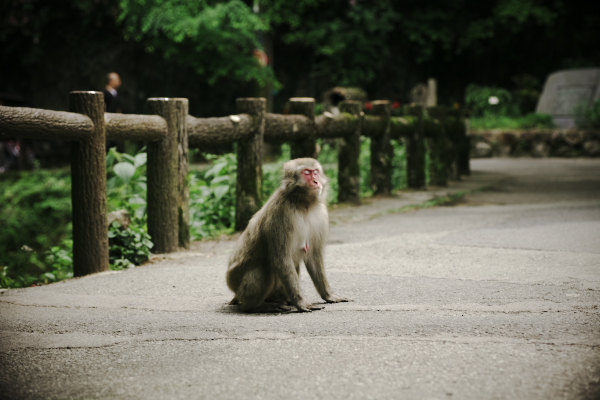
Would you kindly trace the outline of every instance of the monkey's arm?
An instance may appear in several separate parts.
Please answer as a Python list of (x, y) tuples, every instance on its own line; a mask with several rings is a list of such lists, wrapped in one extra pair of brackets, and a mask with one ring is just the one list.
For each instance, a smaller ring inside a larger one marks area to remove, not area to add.
[(283, 286), (288, 294), (290, 300), (293, 306), (297, 308), (301, 312), (309, 312), (309, 311), (322, 309), (323, 307), (311, 304), (306, 301), (302, 294), (298, 276), (293, 262), (290, 260), (284, 264), (279, 264), (284, 268), (279, 268), (279, 277)]
[[(300, 242), (298, 238), (298, 227), (295, 226), (293, 218), (279, 216), (279, 218), (274, 219), (274, 223), (266, 230), (266, 243), (268, 243), (269, 262), (272, 269), (277, 275), (293, 306), (297, 308), (299, 312), (306, 312), (321, 309), (322, 307), (310, 305), (304, 298), (301, 292), (301, 288), (298, 274), (295, 263), (297, 259), (300, 249), (296, 248), (296, 244)], [(272, 213), (277, 217), (277, 210)]]
[(353, 300), (334, 294), (329, 284), (325, 274), (323, 258), (323, 250), (321, 246), (315, 246), (315, 249), (311, 248), (311, 252), (305, 261), (306, 268), (318, 292), (322, 298), (324, 300), (328, 303), (347, 302)]

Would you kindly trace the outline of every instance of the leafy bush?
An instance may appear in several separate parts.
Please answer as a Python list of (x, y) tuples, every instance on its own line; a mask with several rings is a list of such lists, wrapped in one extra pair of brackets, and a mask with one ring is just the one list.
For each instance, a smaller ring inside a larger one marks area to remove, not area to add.
[[(480, 86), (475, 84), (471, 84), (466, 88), (465, 99), (466, 107), (471, 110), (474, 116), (479, 117), (504, 116), (513, 116), (518, 115), (518, 107), (513, 101), (513, 95), (507, 90), (502, 88), (494, 87)], [(497, 104), (494, 104), (489, 100), (494, 97), (498, 100)]]
[(10, 252), (20, 249), (24, 244), (36, 251), (56, 245), (68, 236), (71, 230), (71, 183), (69, 171), (33, 171), (10, 176), (6, 179), (0, 182), (0, 235), (0, 262), (7, 261), (3, 258)]
[[(480, 86), (472, 84), (467, 87), (465, 97), (466, 107), (472, 111), (471, 128), (476, 129), (521, 129), (550, 128), (554, 127), (551, 116), (547, 114), (530, 113), (522, 115), (524, 110), (529, 109), (533, 99), (538, 92), (532, 88), (537, 83), (528, 76), (518, 80), (520, 88), (512, 93), (503, 88)], [(490, 101), (491, 97), (496, 97), (497, 105)]]
[(322, 164), (325, 174), (328, 178), (329, 184), (328, 202), (331, 204), (336, 203), (339, 195), (338, 174), (339, 142), (330, 140), (319, 140), (320, 151), (318, 157), (319, 162)]
[(596, 100), (593, 105), (589, 106), (580, 105), (575, 108), (575, 113), (576, 117), (575, 119), (577, 127), (581, 129), (600, 129), (600, 100)]
[[(71, 183), (69, 171), (36, 171), (4, 176), (0, 184), (0, 253), (0, 287), (24, 287), (41, 282), (51, 282), (63, 276), (61, 263), (53, 267), (52, 260), (61, 259), (58, 249), (63, 241), (70, 237), (72, 228), (71, 221)], [(49, 254), (47, 249), (51, 249)]]
[(117, 220), (110, 224), (108, 233), (109, 241), (109, 252), (110, 268), (114, 270), (120, 270), (140, 265), (149, 259), (153, 245), (147, 230), (146, 201), (147, 197), (146, 172), (147, 155), (142, 148), (135, 156), (118, 152), (115, 148), (110, 148), (107, 157), (108, 177), (107, 184), (108, 211), (126, 210), (131, 218), (131, 224), (125, 230)]
[(190, 210), (191, 240), (197, 240), (209, 237), (214, 237), (224, 233), (233, 232), (235, 219), (236, 195), (236, 175), (237, 161), (234, 153), (221, 156), (206, 156), (212, 163), (211, 168), (204, 172), (194, 172), (190, 174), (188, 182), (190, 193)]
[(154, 246), (151, 239), (145, 228), (131, 224), (127, 229), (123, 229), (121, 225), (117, 220), (110, 225), (108, 234), (109, 240), (109, 256), (111, 269), (116, 270), (120, 270), (134, 267), (143, 263), (149, 259), (151, 255), (150, 249)]
[(146, 201), (146, 193), (147, 189), (146, 180), (146, 166), (147, 156), (143, 148), (134, 156), (127, 154), (118, 152), (115, 148), (111, 148), (108, 153), (107, 158), (108, 177), (107, 184), (108, 210), (113, 211), (123, 209), (127, 210), (132, 217), (132, 221), (134, 225), (145, 225)]
[[(72, 257), (73, 250), (71, 216), (71, 181), (69, 171), (45, 171), (41, 170), (6, 178), (0, 182), (0, 222), (5, 229), (0, 230), (0, 287), (25, 287), (37, 284), (56, 282), (73, 276)], [(142, 153), (132, 156), (111, 149), (107, 156), (108, 178), (108, 202), (109, 210), (126, 209), (132, 217), (132, 223), (128, 229), (124, 230), (112, 225), (109, 232), (111, 269), (119, 269), (144, 262), (149, 256), (152, 243), (145, 229), (146, 184), (145, 171), (146, 154)]]

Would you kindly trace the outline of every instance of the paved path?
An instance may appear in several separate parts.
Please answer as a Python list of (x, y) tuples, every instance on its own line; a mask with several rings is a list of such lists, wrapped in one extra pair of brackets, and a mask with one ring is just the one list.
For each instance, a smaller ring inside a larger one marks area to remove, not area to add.
[[(378, 200), (359, 208), (333, 209), (331, 239), (326, 258), (330, 283), (339, 294), (355, 299), (353, 303), (329, 305), (323, 310), (307, 314), (243, 315), (225, 304), (231, 297), (223, 281), (231, 241), (196, 243), (190, 252), (180, 253), (130, 271), (100, 274), (37, 288), (3, 291), (0, 295), (0, 399), (241, 399), (600, 399), (600, 160), (565, 160), (496, 159), (473, 161), (473, 176), (446, 189), (403, 193), (398, 198)], [(468, 191), (487, 187), (451, 207), (437, 207), (402, 213), (387, 213), (449, 192)], [(303, 285), (310, 299), (319, 300), (305, 273)]]

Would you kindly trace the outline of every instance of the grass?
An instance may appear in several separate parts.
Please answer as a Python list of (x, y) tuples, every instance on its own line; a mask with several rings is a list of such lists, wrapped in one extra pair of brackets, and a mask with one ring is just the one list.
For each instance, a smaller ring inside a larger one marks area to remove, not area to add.
[(474, 117), (470, 119), (471, 128), (480, 130), (491, 129), (545, 129), (554, 128), (555, 126), (552, 121), (552, 117), (547, 114), (542, 114), (532, 113), (519, 117), (511, 117), (499, 115), (487, 115), (484, 117)]
[(492, 186), (485, 186), (471, 190), (462, 191), (451, 194), (436, 197), (419, 204), (413, 204), (394, 209), (390, 209), (374, 215), (372, 218), (374, 218), (390, 214), (405, 213), (430, 208), (444, 206), (450, 206), (458, 204), (462, 199), (468, 195), (484, 191), (491, 190)]

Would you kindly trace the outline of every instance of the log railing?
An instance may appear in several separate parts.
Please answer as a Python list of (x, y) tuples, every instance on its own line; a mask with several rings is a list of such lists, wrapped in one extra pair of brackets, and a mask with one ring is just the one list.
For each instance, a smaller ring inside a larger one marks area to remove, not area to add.
[[(0, 107), (0, 139), (17, 138), (73, 141), (71, 168), (72, 184), (74, 275), (79, 276), (108, 270), (106, 155), (106, 140), (147, 141), (147, 197), (148, 229), (154, 243), (154, 253), (176, 252), (179, 248), (189, 248), (189, 193), (186, 182), (188, 171), (188, 148), (237, 142), (238, 171), (237, 175), (236, 228), (242, 230), (262, 204), (262, 141), (291, 143), (292, 157), (315, 157), (317, 138), (339, 138), (339, 202), (360, 203), (360, 136), (371, 137), (371, 184), (375, 194), (388, 195), (392, 192), (392, 140), (402, 140), (407, 146), (407, 174), (409, 187), (419, 189), (426, 188), (425, 175), (428, 168), (431, 184), (444, 186), (449, 178), (456, 179), (469, 173), (469, 144), (462, 115), (459, 111), (438, 107), (425, 109), (419, 106), (406, 107), (404, 117), (391, 117), (390, 101), (373, 101), (373, 115), (364, 115), (361, 103), (354, 101), (341, 102), (339, 116), (328, 114), (315, 117), (315, 103), (313, 98), (294, 98), (290, 100), (290, 115), (266, 113), (266, 100), (261, 98), (242, 98), (237, 100), (238, 115), (219, 118), (196, 118), (188, 115), (188, 100), (179, 98), (152, 98), (147, 100), (148, 115), (105, 114), (102, 92), (71, 92), (69, 99), (71, 112), (60, 112), (28, 108)], [(425, 165), (428, 153), (430, 165)]]

